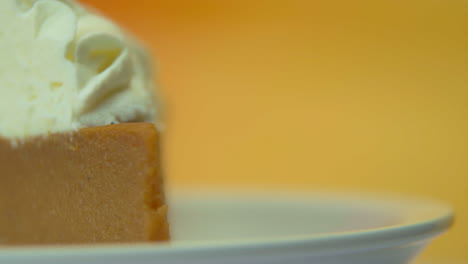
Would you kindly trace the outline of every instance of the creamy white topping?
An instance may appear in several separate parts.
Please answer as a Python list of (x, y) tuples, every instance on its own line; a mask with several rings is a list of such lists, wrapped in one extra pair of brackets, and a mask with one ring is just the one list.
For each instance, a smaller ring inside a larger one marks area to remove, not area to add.
[(155, 102), (153, 95), (153, 82), (147, 53), (141, 48), (117, 26), (108, 20), (88, 10), (71, 0), (0, 0), (0, 135), (9, 138), (21, 138), (53, 132), (71, 131), (83, 127), (103, 125), (114, 123), (142, 121), (153, 121), (156, 115)]

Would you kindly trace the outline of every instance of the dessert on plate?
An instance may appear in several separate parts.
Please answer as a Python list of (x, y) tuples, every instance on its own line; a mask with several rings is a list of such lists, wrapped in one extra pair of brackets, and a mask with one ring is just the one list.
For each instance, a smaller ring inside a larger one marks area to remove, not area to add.
[(0, 0), (0, 245), (61, 244), (125, 242), (164, 241), (170, 239), (159, 158), (158, 112), (148, 56), (138, 43), (110, 21), (71, 0)]

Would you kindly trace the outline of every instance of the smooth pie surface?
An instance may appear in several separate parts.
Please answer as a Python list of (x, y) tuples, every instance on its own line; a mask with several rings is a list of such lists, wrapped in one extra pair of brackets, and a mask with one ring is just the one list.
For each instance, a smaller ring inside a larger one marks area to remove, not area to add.
[(74, 133), (62, 134), (52, 134), (46, 137), (33, 138), (13, 148), (8, 140), (0, 139), (0, 244), (12, 245), (29, 244), (57, 244), (109, 242), (163, 241), (168, 239), (169, 235), (165, 204), (159, 168), (158, 153), (158, 136), (155, 126), (149, 123), (130, 123), (82, 129)]

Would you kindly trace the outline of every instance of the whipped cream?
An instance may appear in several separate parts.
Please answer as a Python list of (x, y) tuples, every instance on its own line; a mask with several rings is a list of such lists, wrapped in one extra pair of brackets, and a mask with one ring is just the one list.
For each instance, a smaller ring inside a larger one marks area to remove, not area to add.
[(154, 121), (156, 117), (154, 90), (148, 56), (140, 46), (117, 26), (108, 20), (88, 10), (71, 0), (0, 0), (0, 136), (16, 139), (53, 132), (71, 131), (84, 127), (104, 125), (113, 123), (147, 121)]

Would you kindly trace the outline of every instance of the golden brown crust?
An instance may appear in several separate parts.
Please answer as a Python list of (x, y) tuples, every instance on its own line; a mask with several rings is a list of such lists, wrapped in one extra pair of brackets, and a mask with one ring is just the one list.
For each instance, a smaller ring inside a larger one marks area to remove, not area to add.
[(166, 210), (159, 165), (158, 150), (158, 135), (153, 123), (130, 123), (82, 129), (74, 133), (52, 134), (44, 138), (39, 137), (30, 139), (14, 148), (7, 139), (0, 139), (0, 244), (84, 243), (107, 242), (163, 241), (169, 238)]

